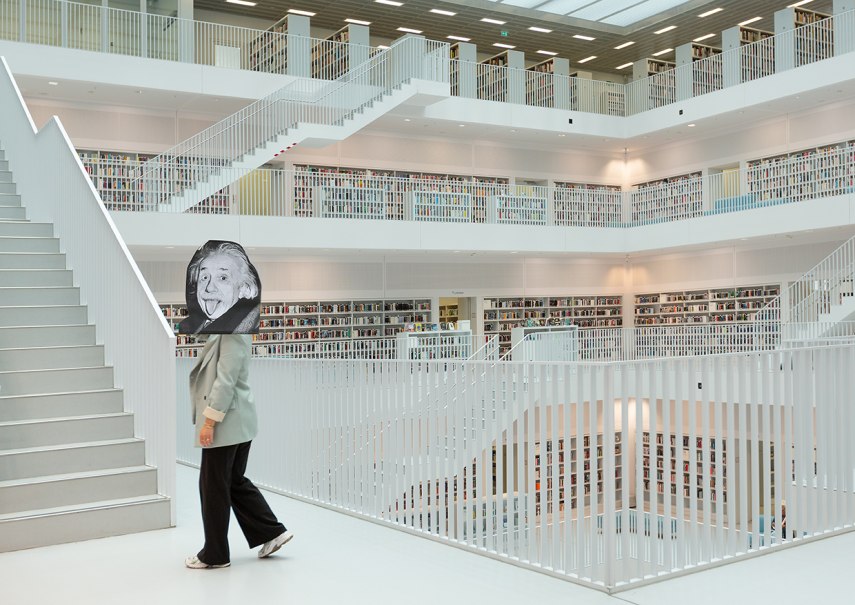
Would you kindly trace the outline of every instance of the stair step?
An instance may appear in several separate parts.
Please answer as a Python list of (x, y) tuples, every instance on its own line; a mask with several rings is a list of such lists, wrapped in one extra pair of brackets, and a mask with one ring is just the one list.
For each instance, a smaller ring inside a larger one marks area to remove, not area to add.
[(0, 170), (9, 170), (8, 161), (9, 160), (2, 159), (4, 160), (0, 160)]
[(26, 220), (26, 210), (22, 206), (16, 205), (4, 205), (0, 199), (0, 220), (19, 220), (21, 221)]
[[(104, 348), (100, 345), (86, 345), (78, 346), (14, 348), (0, 349), (0, 367), (5, 371), (52, 369), (75, 367), (96, 367), (105, 365)], [(0, 390), (0, 397), (4, 396)]]
[(56, 306), (0, 306), (0, 326), (33, 326), (45, 324), (52, 325), (78, 325), (87, 323), (87, 307), (80, 305), (60, 305)]
[(61, 444), (55, 446), (20, 448), (0, 451), (0, 481), (101, 469), (145, 465), (145, 447), (143, 439), (127, 438), (125, 439), (112, 439), (93, 442)]
[(8, 288), (0, 287), (0, 300), (4, 304), (10, 306), (80, 305), (79, 289), (74, 287), (12, 287)]
[(49, 545), (72, 542), (166, 528), (171, 526), (169, 498), (158, 495), (97, 502), (88, 504), (31, 511), (18, 515), (7, 515), (0, 517), (0, 551), (12, 551)]
[(31, 253), (35, 252), (50, 253), (59, 253), (59, 242), (58, 238), (48, 237), (4, 236), (0, 235), (0, 252), (8, 252)]
[(9, 171), (8, 168), (0, 168), (0, 183), (9, 183), (13, 182), (12, 172)]
[(19, 207), (22, 205), (21, 200), (20, 194), (14, 193), (0, 193), (0, 205), (5, 206), (15, 206)]
[(0, 348), (23, 348), (45, 346), (90, 345), (95, 344), (95, 325), (73, 325), (53, 326), (45, 325), (43, 326), (17, 327), (0, 327)]
[(0, 481), (0, 516), (12, 513), (18, 513), (31, 510), (70, 506), (100, 501), (151, 495), (157, 493), (157, 477), (155, 468), (147, 466), (136, 466), (113, 469), (105, 469), (6, 481)]
[(123, 393), (121, 389), (101, 389), (103, 390), (83, 391), (72, 393), (8, 396), (0, 396), (0, 422), (5, 422), (64, 417), (123, 413)]
[(65, 269), (61, 270), (55, 269), (35, 269), (31, 270), (17, 269), (0, 269), (0, 284), (7, 286), (72, 286), (72, 271)]
[(40, 223), (28, 222), (24, 223), (9, 221), (4, 221), (0, 220), (0, 236), (37, 237), (53, 237), (53, 225), (50, 223)]
[(14, 395), (58, 393), (95, 390), (113, 387), (113, 371), (112, 367), (103, 366), (94, 368), (87, 367), (37, 370), (5, 371), (0, 371), (0, 395), (8, 396)]
[(17, 193), (16, 184), (12, 182), (0, 182), (0, 192), (9, 193), (13, 193)]
[(0, 423), (0, 444), (9, 449), (16, 449), (117, 439), (133, 437), (133, 414), (122, 412), (114, 414), (109, 414), (14, 421)]
[(0, 269), (66, 269), (66, 259), (64, 254), (57, 253), (25, 252), (0, 252)]

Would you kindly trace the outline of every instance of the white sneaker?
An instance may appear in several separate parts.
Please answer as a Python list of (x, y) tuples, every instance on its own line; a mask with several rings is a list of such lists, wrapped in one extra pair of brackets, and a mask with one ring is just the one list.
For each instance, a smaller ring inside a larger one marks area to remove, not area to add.
[(196, 556), (192, 556), (185, 559), (185, 566), (192, 569), (210, 569), (230, 567), (230, 563), (221, 564), (217, 565), (210, 565), (203, 562)]
[(263, 545), (258, 553), (258, 558), (265, 558), (271, 555), (280, 549), (285, 544), (289, 542), (294, 536), (292, 532), (287, 530), (272, 540), (267, 542)]

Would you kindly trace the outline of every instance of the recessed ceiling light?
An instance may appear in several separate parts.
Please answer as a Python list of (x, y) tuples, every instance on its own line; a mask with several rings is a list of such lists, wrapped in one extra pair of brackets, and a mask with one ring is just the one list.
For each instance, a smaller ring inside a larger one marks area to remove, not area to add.
[(561, 137), (565, 137), (566, 135), (562, 133), (557, 136)]
[(506, 24), (506, 21), (504, 21), (488, 18), (482, 18), (481, 21), (484, 22), (498, 25), (502, 25)]
[(587, 41), (592, 41), (596, 39), (596, 38), (588, 36), (582, 35), (580, 35), (576, 34), (578, 35), (573, 35), (573, 38), (579, 39)]
[(585, 63), (592, 60), (597, 58), (597, 56), (590, 56), (578, 61), (578, 63)]
[(630, 62), (617, 67), (616, 69), (624, 69), (633, 65), (633, 64), (634, 63)]
[(673, 48), (669, 48), (662, 50), (652, 54), (654, 55), (651, 56), (659, 56), (667, 53), (673, 51)]
[(789, 7), (797, 7), (808, 3), (812, 1), (813, 0), (802, 0), (800, 1), (790, 5), (787, 6)]
[(533, 26), (527, 28), (531, 31), (542, 33), (552, 33), (553, 30), (539, 27), (535, 27)]
[(697, 17), (703, 18), (717, 13), (722, 11), (724, 9), (719, 7), (719, 8), (712, 9), (701, 14)]
[(440, 9), (430, 9), (430, 12), (436, 14), (447, 16), (454, 16), (458, 13), (454, 12)]
[(465, 127), (465, 124), (459, 124), (460, 129), (461, 128)]
[(410, 28), (402, 27), (398, 27), (397, 30), (400, 31), (408, 33), (419, 34), (424, 33), (420, 30)]
[(538, 50), (537, 53), (549, 56), (557, 56), (558, 54), (559, 53), (551, 51), (543, 50)]
[(762, 19), (762, 17), (758, 16), (751, 19), (742, 22), (737, 25), (741, 26), (744, 26), (753, 23)]
[(317, 14), (315, 12), (307, 11), (296, 9), (288, 9), (287, 13), (289, 13), (306, 16), (311, 17), (315, 16)]
[(671, 25), (654, 32), (654, 34), (660, 34), (676, 29), (676, 25)]
[(620, 50), (636, 43), (634, 41), (630, 41), (622, 44), (613, 48), (616, 50)]
[(398, 2), (394, 0), (373, 0), (377, 3), (393, 6), (398, 7), (402, 6), (403, 4), (402, 2)]
[(456, 40), (465, 42), (469, 42), (471, 39), (467, 37), (451, 35), (447, 36), (447, 38), (448, 39)]
[(515, 47), (514, 45), (510, 45), (502, 43), (494, 43), (493, 46), (509, 49), (514, 49)]
[(257, 3), (244, 0), (226, 0), (227, 3), (230, 3), (245, 6), (256, 6)]
[(711, 33), (706, 35), (698, 37), (693, 40), (695, 42), (699, 42), (713, 37), (717, 34)]
[(49, 81), (48, 84), (52, 86), (58, 86), (58, 82), (54, 81)]
[(389, 49), (389, 46), (385, 45), (377, 45), (377, 47), (375, 48), (386, 50), (384, 49)]
[(409, 118), (404, 118), (405, 123), (406, 122), (410, 122), (412, 120)]
[(355, 24), (362, 25), (366, 26), (371, 25), (371, 22), (355, 19), (349, 18), (344, 19), (345, 22)]
[(688, 127), (692, 128), (696, 126), (696, 124), (695, 123), (691, 123), (687, 125)]

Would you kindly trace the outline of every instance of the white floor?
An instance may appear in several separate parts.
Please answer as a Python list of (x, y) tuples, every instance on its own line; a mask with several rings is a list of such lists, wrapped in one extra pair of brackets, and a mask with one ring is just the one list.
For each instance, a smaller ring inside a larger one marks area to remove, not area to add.
[(267, 494), (269, 502), (282, 521), (297, 535), (293, 541), (268, 560), (257, 560), (255, 551), (249, 551), (234, 521), (231, 535), (232, 567), (220, 570), (186, 570), (182, 558), (199, 550), (201, 535), (195, 470), (178, 465), (178, 527), (173, 529), (4, 554), (0, 554), (0, 602), (4, 605), (100, 604), (223, 605), (242, 603), (324, 604), (403, 604), (407, 605), (561, 603), (592, 605), (632, 603), (643, 605), (768, 604), (772, 605), (853, 603), (850, 565), (855, 547), (854, 533), (622, 593), (614, 597), (404, 533), (273, 494)]

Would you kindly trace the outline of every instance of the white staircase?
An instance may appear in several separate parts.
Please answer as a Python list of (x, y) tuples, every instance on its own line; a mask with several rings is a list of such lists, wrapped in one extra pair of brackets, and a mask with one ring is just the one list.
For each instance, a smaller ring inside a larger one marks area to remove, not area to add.
[(0, 150), (0, 552), (170, 527), (170, 499), (158, 494), (156, 469), (145, 465), (144, 441), (134, 438), (133, 414), (124, 412), (122, 391), (114, 388), (113, 369), (105, 365), (103, 348), (95, 343), (95, 326), (87, 324), (87, 308), (80, 305), (80, 297), (50, 224), (30, 223), (15, 189), (5, 156)]
[(142, 169), (142, 185), (151, 208), (163, 212), (185, 212), (295, 145), (324, 146), (347, 138), (420, 92), (414, 79), (437, 82), (447, 95), (449, 90), (448, 46), (409, 36), (396, 42), (388, 49), (379, 52), (334, 81), (298, 80), (230, 116), (147, 162)]

